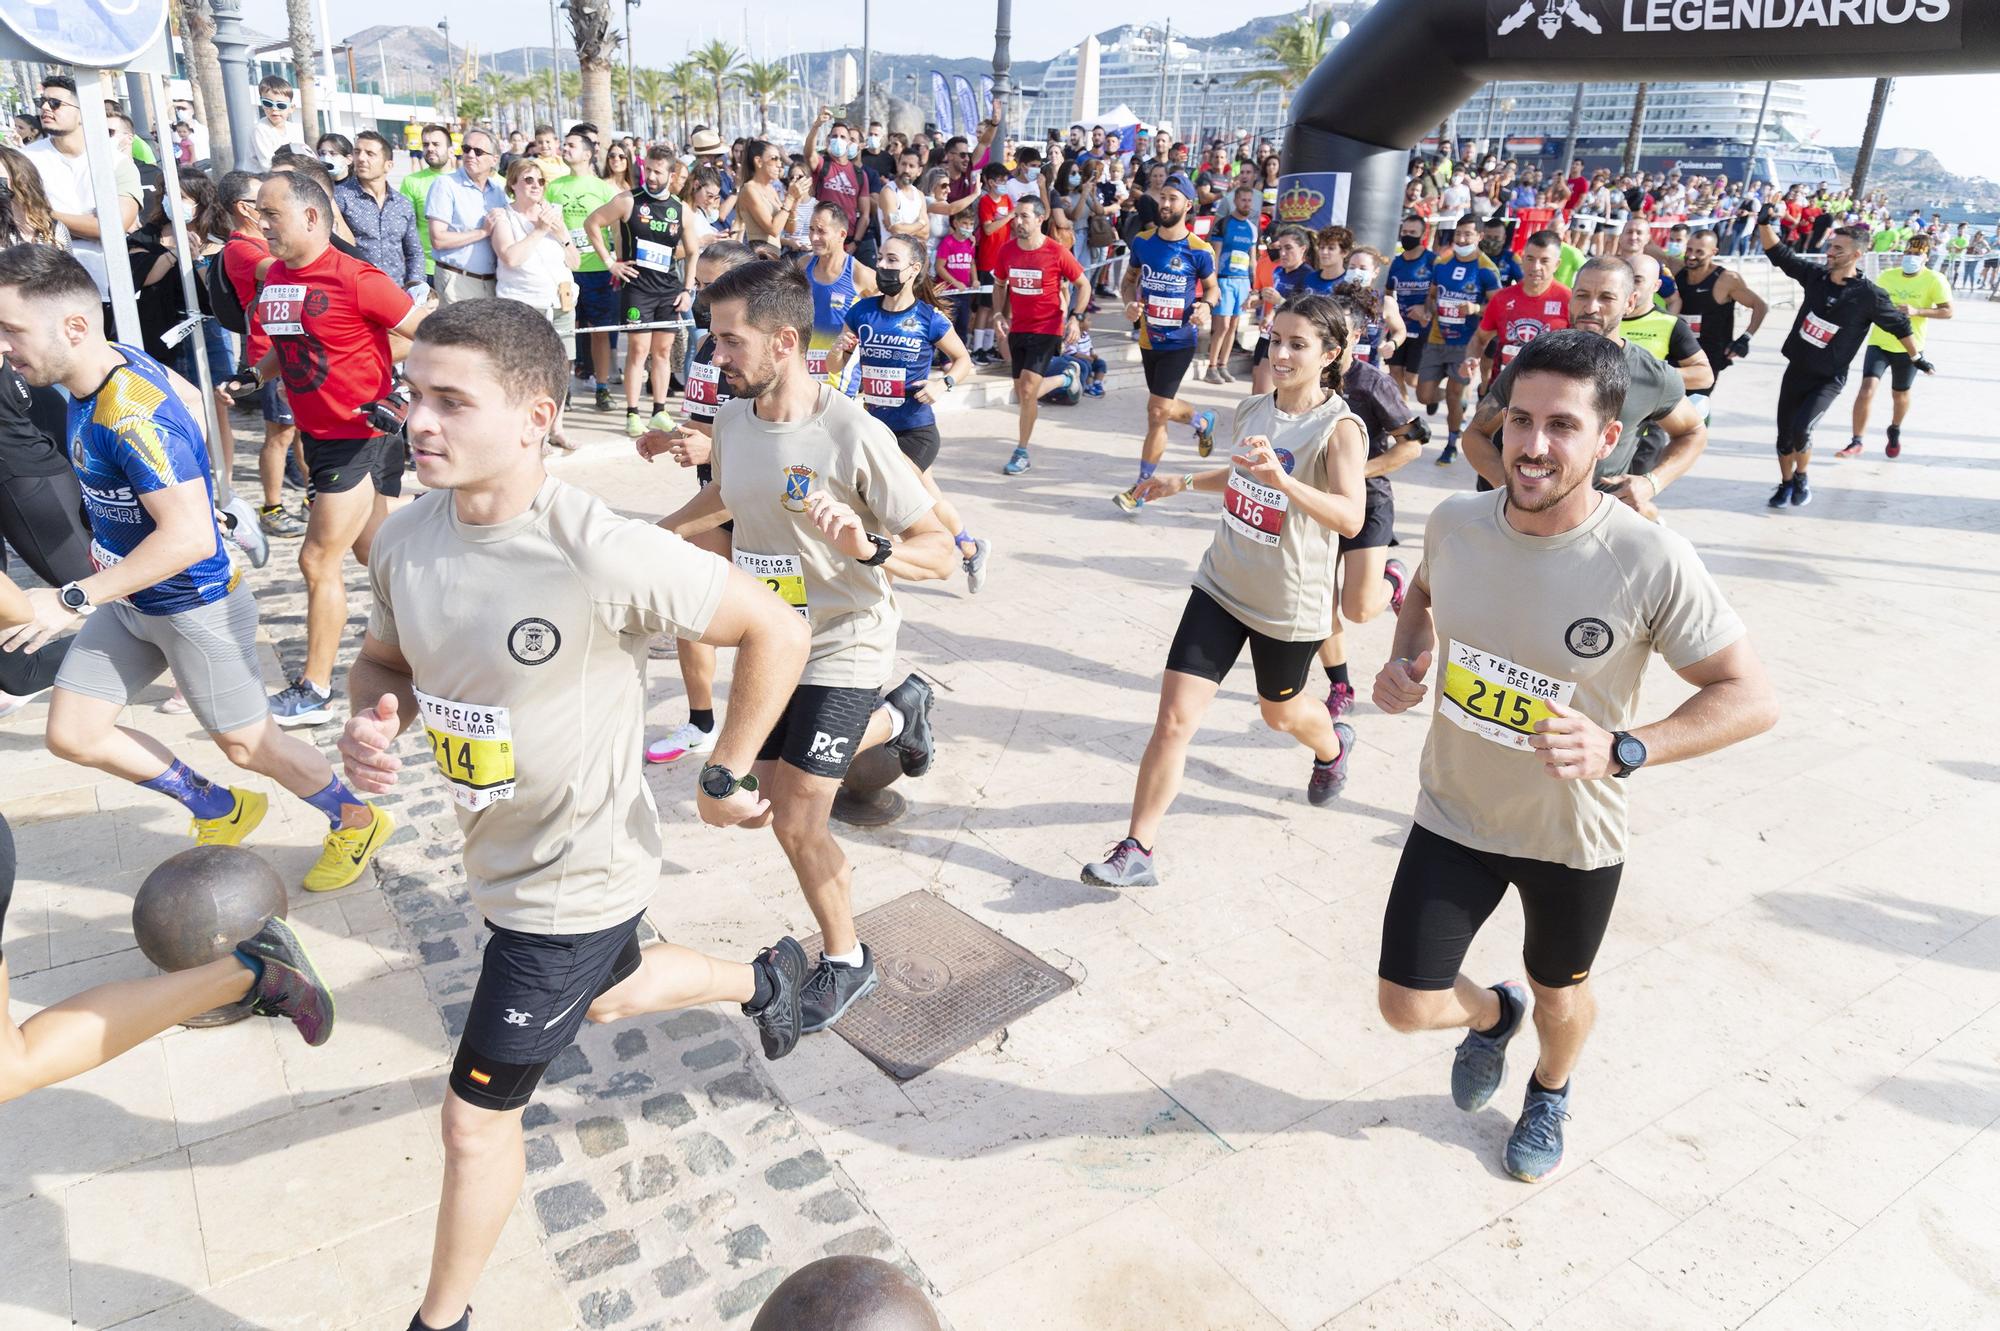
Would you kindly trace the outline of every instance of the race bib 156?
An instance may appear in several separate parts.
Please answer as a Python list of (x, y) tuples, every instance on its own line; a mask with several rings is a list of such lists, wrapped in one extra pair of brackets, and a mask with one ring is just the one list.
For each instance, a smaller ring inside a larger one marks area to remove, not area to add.
[(1239, 472), (1232, 472), (1225, 495), (1224, 520), (1237, 533), (1266, 546), (1276, 546), (1279, 542), (1290, 500), (1283, 492), (1260, 484)]
[(1569, 706), (1576, 688), (1575, 682), (1558, 680), (1489, 652), (1468, 646), (1450, 639), (1441, 685), (1439, 713), (1460, 727), (1494, 742), (1522, 750), (1530, 750), (1529, 740), (1537, 723), (1553, 716), (1550, 701)]

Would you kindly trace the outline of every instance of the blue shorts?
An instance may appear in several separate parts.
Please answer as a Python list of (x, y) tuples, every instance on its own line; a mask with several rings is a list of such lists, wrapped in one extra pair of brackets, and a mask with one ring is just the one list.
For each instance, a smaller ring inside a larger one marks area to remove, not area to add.
[(281, 383), (274, 379), (265, 382), (260, 389), (262, 418), (266, 423), (290, 426), (294, 424), (293, 417)]
[(1219, 298), (1213, 314), (1223, 317), (1240, 316), (1249, 300), (1250, 292), (1250, 279), (1246, 276), (1225, 277), (1218, 278)]
[(601, 271), (578, 271), (575, 276), (579, 290), (576, 312), (578, 327), (598, 327), (619, 322), (619, 312), (610, 272)]

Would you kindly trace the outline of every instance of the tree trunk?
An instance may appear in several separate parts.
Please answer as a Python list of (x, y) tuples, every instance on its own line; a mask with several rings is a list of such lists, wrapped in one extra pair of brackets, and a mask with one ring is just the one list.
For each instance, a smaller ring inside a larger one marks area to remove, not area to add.
[(180, 7), (186, 46), (193, 76), (191, 82), (197, 118), (207, 130), (210, 143), (210, 157), (213, 162), (233, 166), (235, 158), (226, 109), (223, 80), (214, 42), (215, 25), (205, 0), (177, 0)]
[(1857, 154), (1849, 197), (1858, 200), (1862, 198), (1872, 163), (1872, 159), (1894, 79), (1882, 78), (1875, 81), (1867, 120), (1862, 140)]
[(1643, 81), (1636, 85), (1634, 102), (1623, 157), (1622, 170), (1627, 173), (1637, 171), (1641, 147), (1643, 119), (1649, 85)]
[(317, 115), (317, 91), (314, 73), (314, 33), (310, 0), (286, 0), (289, 39), (297, 101), (297, 108), (302, 136), (307, 143), (315, 143), (321, 131)]
[(581, 63), (582, 72), (581, 91), (581, 119), (595, 123), (601, 127), (609, 127), (615, 124), (611, 80), (611, 63), (601, 58), (584, 58)]

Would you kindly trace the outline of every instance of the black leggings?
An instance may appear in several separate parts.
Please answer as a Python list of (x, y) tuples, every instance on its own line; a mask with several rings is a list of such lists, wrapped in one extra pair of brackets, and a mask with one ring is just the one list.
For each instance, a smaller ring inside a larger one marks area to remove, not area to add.
[[(0, 816), (0, 942), (4, 942), (5, 919), (16, 879), (16, 849), (10, 826), (4, 816)], [(0, 947), (0, 959), (4, 959), (4, 949)]]
[(1843, 388), (1846, 380), (1845, 372), (1831, 377), (1821, 376), (1791, 363), (1782, 377), (1776, 413), (1777, 435), (1776, 450), (1781, 457), (1810, 449), (1812, 432), (1821, 417), (1831, 406)]
[[(16, 476), (0, 479), (0, 538), (15, 549), (40, 580), (57, 587), (95, 572), (89, 554), (90, 532), (84, 515), (80, 485), (73, 471), (46, 476)], [(6, 570), (5, 553), (0, 550), (0, 573)]]
[(51, 687), (75, 636), (69, 635), (58, 639), (33, 652), (0, 652), (0, 693), (19, 695), (36, 694)]

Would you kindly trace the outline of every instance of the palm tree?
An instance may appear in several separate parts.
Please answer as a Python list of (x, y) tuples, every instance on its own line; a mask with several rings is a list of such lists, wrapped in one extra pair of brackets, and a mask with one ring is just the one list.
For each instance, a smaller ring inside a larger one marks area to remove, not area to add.
[(677, 63), (668, 72), (672, 96), (678, 97), (681, 107), (680, 136), (684, 140), (688, 137), (687, 106), (693, 104), (699, 116), (700, 107), (709, 90), (709, 78), (691, 57)]
[(214, 23), (205, 0), (176, 0), (184, 45), (193, 75), (192, 86), (197, 112), (209, 132), (211, 161), (217, 165), (219, 173), (235, 166), (235, 156), (226, 113), (224, 86), (214, 41)]
[(668, 74), (656, 69), (639, 69), (635, 79), (635, 91), (647, 110), (650, 120), (651, 137), (662, 137), (667, 120), (663, 109), (671, 101), (674, 86)]
[(1243, 87), (1275, 87), (1287, 93), (1299, 86), (1324, 59), (1334, 44), (1333, 17), (1330, 11), (1316, 16), (1300, 15), (1271, 33), (1258, 39), (1257, 46), (1271, 57), (1271, 66), (1241, 75), (1237, 81)]
[[(467, 88), (467, 95), (477, 92), (481, 110), (477, 113), (466, 112), (467, 120), (488, 119), (498, 121), (501, 113), (509, 104), (512, 80), (507, 76), (491, 70), (483, 70), (478, 77), (477, 88)], [(498, 126), (504, 130), (508, 126)]]
[(311, 0), (286, 0), (289, 42), (302, 135), (309, 141), (315, 141), (319, 134), (316, 99), (317, 91), (313, 71), (314, 49), (314, 35)]
[(1622, 170), (1629, 173), (1637, 170), (1641, 146), (1643, 121), (1649, 86), (1646, 82), (1636, 83), (1634, 100), (1622, 162)]
[(1880, 129), (1894, 81), (1888, 78), (1874, 80), (1869, 111), (1860, 148), (1858, 149), (1850, 189), (1850, 196), (1857, 200), (1862, 198), (1870, 171)]
[(723, 134), (723, 92), (725, 83), (734, 83), (743, 71), (742, 52), (719, 39), (713, 39), (690, 54), (690, 61), (708, 78), (715, 115), (714, 129), (719, 134)]
[(580, 68), (581, 118), (605, 128), (615, 124), (611, 85), (611, 76), (621, 36), (611, 28), (610, 0), (567, 0), (567, 10)]
[[(564, 70), (560, 75), (559, 90), (565, 106), (575, 106), (580, 98), (582, 83), (580, 72), (572, 70)], [(608, 132), (609, 121), (595, 121), (604, 132)], [(577, 117), (584, 120), (590, 117)]]
[(768, 121), (771, 100), (784, 92), (793, 80), (791, 67), (782, 60), (746, 63), (739, 77), (739, 83), (743, 91), (751, 97), (757, 108), (759, 119), (759, 137), (768, 137)]

